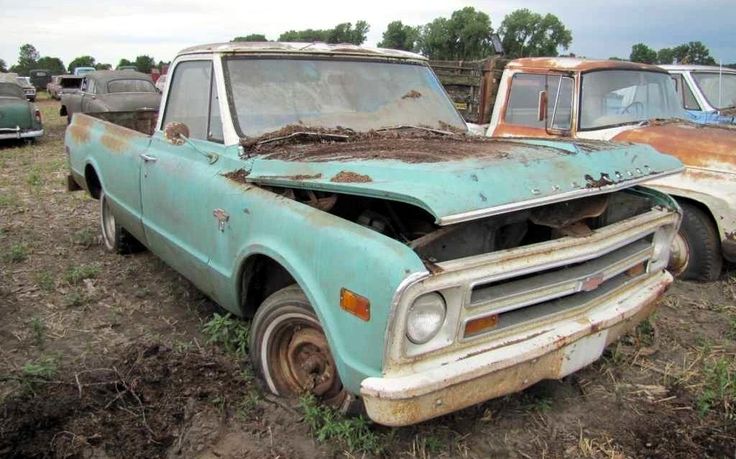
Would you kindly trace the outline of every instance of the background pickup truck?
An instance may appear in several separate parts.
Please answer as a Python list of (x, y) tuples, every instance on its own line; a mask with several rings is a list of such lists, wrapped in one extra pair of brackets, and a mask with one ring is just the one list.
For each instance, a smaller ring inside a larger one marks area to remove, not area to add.
[(471, 136), (423, 56), (405, 52), (313, 43), (230, 43), (185, 49), (174, 59), (162, 103), (162, 114), (153, 126), (151, 113), (75, 114), (65, 134), (72, 186), (83, 188), (100, 201), (102, 239), (110, 251), (126, 252), (142, 243), (227, 310), (252, 319), (248, 353), (258, 376), (272, 393), (292, 399), (308, 391), (326, 403), (345, 409), (362, 401), (371, 419), (386, 425), (411, 424), (521, 389), (543, 379), (564, 377), (599, 358), (605, 346), (649, 315), (672, 280), (665, 268), (680, 219), (677, 205), (666, 195), (636, 184), (681, 171), (682, 163), (647, 146), (589, 141), (578, 143), (554, 140), (497, 140)]
[[(479, 111), (492, 113), (486, 135), (494, 137), (519, 137), (593, 139), (643, 143), (681, 159), (686, 167), (685, 174), (648, 181), (647, 185), (672, 195), (684, 209), (684, 219), (673, 246), (669, 270), (685, 279), (714, 280), (721, 274), (723, 258), (736, 262), (736, 129), (719, 126), (706, 126), (693, 123), (682, 107), (670, 75), (660, 67), (621, 61), (600, 61), (569, 58), (529, 58), (510, 61), (501, 76), (497, 73), (485, 73), (484, 77), (490, 87), (486, 91), (497, 95), (494, 102), (486, 98)], [(505, 60), (499, 59), (496, 64), (483, 64), (487, 68), (498, 68)], [(612, 180), (628, 172), (616, 171), (615, 175), (606, 178)]]
[(736, 124), (736, 70), (729, 68), (722, 68), (714, 66), (692, 65), (661, 65), (671, 74), (675, 84), (675, 88), (685, 110), (692, 116), (694, 121), (707, 124)]

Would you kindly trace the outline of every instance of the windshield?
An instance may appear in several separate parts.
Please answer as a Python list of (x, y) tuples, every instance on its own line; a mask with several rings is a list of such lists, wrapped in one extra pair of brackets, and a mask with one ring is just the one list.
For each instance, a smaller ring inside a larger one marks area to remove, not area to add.
[(633, 124), (652, 119), (687, 118), (676, 94), (673, 82), (668, 74), (634, 70), (606, 70), (587, 73), (582, 76), (580, 119), (580, 130), (597, 129), (627, 124)]
[(152, 83), (146, 80), (128, 79), (130, 80), (113, 80), (107, 83), (108, 93), (141, 92), (156, 92)]
[(718, 109), (722, 109), (736, 107), (736, 74), (724, 73), (721, 75), (715, 72), (693, 72), (692, 76), (710, 105)]
[(241, 136), (256, 137), (295, 124), (307, 127), (332, 128), (341, 127), (363, 132), (379, 128), (410, 125), (441, 129), (455, 128), (466, 131), (465, 125), (434, 75), (427, 66), (419, 65), (368, 61), (292, 59), (262, 59), (230, 58), (226, 63), (227, 82), (229, 86), (231, 109)]

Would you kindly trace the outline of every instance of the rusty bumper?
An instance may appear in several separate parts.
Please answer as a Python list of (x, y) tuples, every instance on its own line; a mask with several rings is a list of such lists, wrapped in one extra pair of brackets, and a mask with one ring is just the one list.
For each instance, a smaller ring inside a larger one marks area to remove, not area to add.
[(369, 417), (377, 423), (392, 426), (408, 425), (433, 418), (494, 398), (522, 390), (544, 379), (558, 379), (574, 372), (598, 359), (606, 346), (646, 318), (656, 309), (657, 301), (673, 281), (673, 277), (664, 271), (629, 289), (624, 290), (606, 302), (578, 317), (561, 322), (552, 329), (524, 340), (478, 354), (469, 354), (467, 358), (427, 371), (395, 377), (371, 377), (362, 381), (361, 392)]

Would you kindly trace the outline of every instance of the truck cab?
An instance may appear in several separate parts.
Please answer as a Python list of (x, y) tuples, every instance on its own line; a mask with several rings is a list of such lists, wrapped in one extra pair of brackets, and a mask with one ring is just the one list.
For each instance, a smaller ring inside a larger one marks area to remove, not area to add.
[(663, 69), (667, 70), (672, 76), (676, 91), (682, 102), (682, 106), (692, 117), (694, 121), (706, 124), (721, 124), (732, 125), (736, 124), (736, 70), (728, 67), (724, 68), (715, 66), (695, 65), (660, 65)]
[(492, 137), (561, 138), (643, 143), (681, 159), (687, 168), (682, 175), (648, 181), (647, 185), (673, 195), (684, 210), (684, 220), (674, 244), (670, 269), (684, 279), (713, 280), (720, 276), (723, 259), (736, 262), (736, 130), (693, 123), (682, 107), (682, 98), (677, 95), (672, 76), (660, 67), (623, 61), (588, 60), (572, 58), (526, 58), (512, 61), (507, 65), (498, 85), (498, 92), (487, 134)]
[(566, 376), (599, 358), (605, 347), (652, 313), (673, 278), (665, 269), (680, 217), (678, 206), (665, 194), (638, 185), (644, 181), (679, 173), (682, 163), (645, 145), (549, 140), (490, 139), (471, 135), (423, 56), (400, 51), (341, 45), (269, 42), (202, 45), (181, 51), (171, 64), (158, 118), (147, 112), (74, 114), (64, 137), (69, 156), (70, 186), (84, 189), (100, 202), (100, 228), (107, 250), (123, 253), (140, 244), (153, 252), (228, 311), (251, 320), (249, 355), (257, 375), (270, 392), (291, 400), (307, 392), (340, 409), (363, 403), (371, 420), (390, 426), (419, 422), (528, 387), (539, 380)]

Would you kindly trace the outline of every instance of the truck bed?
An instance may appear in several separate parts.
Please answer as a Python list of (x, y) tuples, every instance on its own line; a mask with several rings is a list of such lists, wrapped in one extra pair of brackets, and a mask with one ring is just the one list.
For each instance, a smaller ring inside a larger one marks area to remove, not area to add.
[(142, 133), (151, 136), (155, 129), (158, 117), (158, 111), (150, 110), (143, 111), (139, 110), (137, 111), (103, 112), (95, 113), (87, 113), (86, 115)]

